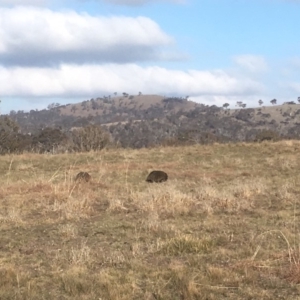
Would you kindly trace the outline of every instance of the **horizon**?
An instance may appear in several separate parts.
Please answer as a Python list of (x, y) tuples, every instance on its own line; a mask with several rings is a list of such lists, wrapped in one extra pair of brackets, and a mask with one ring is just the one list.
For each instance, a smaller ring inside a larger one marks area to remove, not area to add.
[(0, 22), (2, 30), (0, 34), (0, 112), (6, 114), (13, 110), (45, 109), (50, 103), (77, 103), (95, 98), (111, 95), (116, 91), (119, 95), (124, 92), (135, 95), (139, 93), (183, 97), (189, 96), (189, 100), (207, 105), (221, 106), (225, 103), (229, 103), (232, 109), (238, 100), (246, 103), (247, 107), (259, 107), (258, 100), (262, 100), (265, 106), (273, 106), (270, 102), (274, 97), (279, 105), (291, 101), (297, 102), (300, 92), (300, 44), (297, 34), (300, 23), (298, 16), (300, 1), (284, 0), (255, 0), (248, 2), (241, 0), (185, 0), (68, 0), (64, 1), (50, 0), (0, 0)]

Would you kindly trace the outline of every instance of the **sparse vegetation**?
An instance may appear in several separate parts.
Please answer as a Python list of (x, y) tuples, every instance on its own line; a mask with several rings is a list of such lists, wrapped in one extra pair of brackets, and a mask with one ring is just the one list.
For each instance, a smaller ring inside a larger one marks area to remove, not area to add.
[(258, 133), (255, 140), (259, 142), (266, 141), (277, 141), (281, 139), (281, 138), (278, 134), (278, 133), (271, 130), (262, 130), (262, 131)]
[[(281, 141), (277, 142), (200, 145), (181, 147), (166, 147), (136, 150), (114, 149), (97, 152), (52, 155), (38, 154), (7, 155), (0, 157), (1, 176), (0, 181), (0, 299), (76, 299), (112, 299), (116, 300), (139, 299), (209, 299), (297, 299), (300, 291), (299, 213), (300, 141)], [(148, 185), (145, 179), (150, 170), (160, 168), (168, 172), (169, 178), (167, 182)], [(73, 178), (81, 169), (93, 174), (93, 180), (86, 184), (77, 185)]]
[[(47, 109), (40, 111), (31, 110), (29, 113), (12, 111), (9, 117), (11, 123), (16, 125), (17, 131), (4, 127), (4, 133), (0, 133), (1, 144), (0, 153), (22, 153), (26, 151), (34, 151), (56, 153), (69, 151), (83, 151), (98, 150), (108, 146), (114, 146), (126, 148), (140, 148), (164, 145), (184, 145), (235, 142), (239, 141), (254, 142), (262, 131), (272, 131), (284, 139), (300, 139), (300, 117), (298, 105), (292, 101), (280, 106), (273, 105), (277, 99), (272, 99), (269, 107), (263, 106), (256, 108), (246, 108), (246, 104), (241, 101), (236, 101), (236, 108), (229, 109), (229, 103), (224, 103), (222, 107), (205, 105), (188, 101), (188, 97), (165, 97), (157, 95), (146, 95), (139, 93), (135, 96), (123, 92), (120, 96), (96, 98), (71, 105), (61, 105), (52, 102)], [(2, 122), (0, 117), (0, 132), (2, 129)], [(263, 104), (263, 100), (258, 100), (259, 105)]]
[(48, 153), (81, 152), (95, 151), (100, 150), (110, 144), (110, 137), (108, 132), (98, 125), (90, 125), (83, 127), (75, 128), (70, 131), (64, 131), (60, 128), (54, 128), (48, 127), (42, 128), (34, 134), (23, 134), (19, 133), (20, 130), (18, 125), (8, 117), (4, 117), (0, 118), (0, 154), (17, 153), (29, 152)]

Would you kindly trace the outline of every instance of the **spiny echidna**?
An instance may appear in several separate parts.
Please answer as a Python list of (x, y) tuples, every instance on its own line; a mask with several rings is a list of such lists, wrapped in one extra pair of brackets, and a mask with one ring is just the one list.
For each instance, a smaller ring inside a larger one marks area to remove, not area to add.
[(89, 173), (85, 172), (80, 172), (76, 175), (75, 180), (76, 181), (82, 182), (81, 181), (89, 182), (91, 178), (91, 175)]
[(152, 171), (147, 177), (146, 181), (152, 183), (154, 182), (159, 183), (167, 181), (168, 177), (167, 173), (166, 173), (162, 171)]

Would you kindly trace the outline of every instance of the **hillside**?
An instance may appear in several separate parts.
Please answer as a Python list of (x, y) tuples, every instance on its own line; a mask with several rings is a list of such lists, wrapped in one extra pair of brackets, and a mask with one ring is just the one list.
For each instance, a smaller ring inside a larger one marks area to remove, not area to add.
[(74, 104), (62, 105), (49, 105), (49, 108), (40, 111), (20, 112), (11, 112), (10, 117), (19, 124), (22, 133), (29, 133), (33, 134), (47, 127), (61, 128), (65, 132), (92, 124), (100, 124), (108, 132), (115, 143), (123, 147), (129, 147), (142, 148), (165, 143), (169, 144), (177, 142), (182, 143), (199, 143), (233, 141), (251, 141), (264, 139), (299, 138), (300, 134), (300, 104), (289, 104), (252, 108), (225, 109), (221, 107), (205, 105), (189, 101), (185, 98), (167, 98), (156, 95), (126, 95), (93, 99)]

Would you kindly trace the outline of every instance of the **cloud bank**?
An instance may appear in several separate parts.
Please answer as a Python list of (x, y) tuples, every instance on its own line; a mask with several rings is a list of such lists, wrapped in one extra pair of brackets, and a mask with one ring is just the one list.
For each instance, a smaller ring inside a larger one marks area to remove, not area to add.
[(94, 17), (87, 14), (80, 14), (72, 11), (68, 12), (55, 12), (47, 9), (18, 7), (11, 9), (0, 9), (0, 61), (5, 65), (43, 66), (65, 63), (98, 63), (109, 62), (126, 63), (135, 61), (160, 60), (165, 56), (161, 48), (173, 44), (173, 39), (161, 30), (157, 23), (146, 17)]
[(111, 94), (116, 91), (136, 94), (140, 91), (151, 94), (164, 94), (169, 91), (181, 95), (236, 95), (251, 94), (259, 92), (264, 88), (258, 83), (246, 78), (237, 78), (221, 70), (213, 71), (199, 71), (195, 70), (185, 71), (170, 70), (159, 67), (143, 67), (133, 64), (122, 65), (110, 64), (100, 66), (92, 65), (69, 65), (65, 64), (58, 68), (22, 68), (18, 67), (6, 68), (0, 68), (0, 82), (6, 82), (6, 84), (0, 86), (0, 94), (4, 96), (27, 97), (46, 97), (50, 96), (57, 97), (69, 97), (73, 95), (96, 95)]

